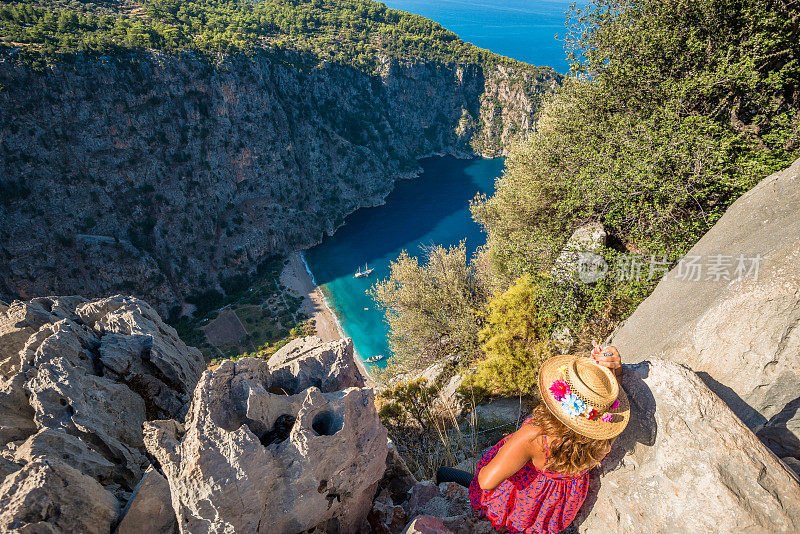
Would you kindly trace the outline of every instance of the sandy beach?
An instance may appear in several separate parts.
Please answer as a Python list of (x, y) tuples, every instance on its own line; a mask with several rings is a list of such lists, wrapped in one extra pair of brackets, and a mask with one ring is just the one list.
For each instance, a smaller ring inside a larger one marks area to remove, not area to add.
[[(332, 341), (340, 339), (345, 336), (340, 328), (336, 318), (326, 303), (321, 289), (315, 285), (304, 263), (300, 252), (295, 251), (288, 256), (289, 262), (284, 268), (280, 276), (281, 283), (290, 289), (296, 295), (304, 297), (301, 310), (308, 315), (313, 318), (316, 330), (316, 335), (324, 341)], [(356, 354), (355, 359), (363, 375), (367, 380), (368, 387), (374, 385), (373, 379), (358, 355)]]
[(336, 318), (326, 304), (321, 289), (315, 285), (305, 266), (300, 252), (293, 252), (288, 256), (289, 262), (284, 268), (280, 276), (281, 283), (289, 288), (294, 293), (304, 298), (301, 309), (305, 313), (313, 318), (318, 337), (325, 341), (333, 341), (343, 337), (339, 329)]

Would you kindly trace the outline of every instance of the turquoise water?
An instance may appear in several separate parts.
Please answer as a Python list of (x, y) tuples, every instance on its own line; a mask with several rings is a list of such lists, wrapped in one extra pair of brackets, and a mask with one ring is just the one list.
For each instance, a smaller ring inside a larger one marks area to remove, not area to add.
[[(466, 161), (445, 157), (427, 159), (419, 162), (425, 171), (418, 179), (398, 182), (383, 206), (359, 210), (348, 218), (342, 228), (305, 254), (308, 267), (326, 295), (329, 305), (337, 316), (345, 335), (352, 337), (356, 350), (363, 359), (376, 355), (390, 355), (383, 313), (366, 293), (375, 281), (388, 277), (390, 263), (405, 249), (411, 256), (420, 256), (424, 245), (455, 245), (462, 239), (466, 239), (469, 254), (485, 242), (485, 236), (471, 218), (468, 205), (477, 192), (492, 193), (495, 178), (501, 174), (504, 159)], [(563, 43), (565, 15), (571, 0), (504, 0), (495, 2), (459, 0), (388, 0), (385, 5), (431, 18), (477, 46), (536, 65), (550, 66), (563, 73), (568, 70)], [(375, 269), (369, 278), (355, 279), (352, 274), (366, 263)]]
[[(424, 171), (416, 180), (399, 180), (383, 206), (361, 209), (349, 216), (344, 225), (336, 233), (305, 253), (306, 262), (316, 281), (322, 288), (346, 336), (352, 337), (356, 351), (364, 359), (380, 354), (387, 356), (391, 354), (387, 341), (387, 331), (382, 311), (365, 292), (376, 280), (388, 278), (390, 261), (395, 260), (403, 249), (413, 256), (421, 256), (421, 246), (436, 244), (445, 246), (456, 244), (465, 238), (469, 256), (485, 241), (485, 236), (469, 214), (469, 202), (478, 192), (489, 193), (493, 191), (494, 181), (502, 173), (504, 158), (481, 160), (460, 160), (450, 157), (436, 157), (419, 161)], [(352, 276), (365, 263), (375, 269), (370, 277), (357, 279)], [(384, 361), (374, 365), (384, 366)]]
[[(557, 72), (566, 73), (568, 69), (563, 41), (565, 33), (565, 14), (572, 0), (477, 0), (385, 0), (385, 4), (390, 8), (403, 10), (430, 18), (457, 34), (464, 40), (491, 51), (539, 66), (552, 66)], [(587, 4), (586, 0), (575, 2), (579, 7)], [(560, 39), (554, 38), (557, 33)]]

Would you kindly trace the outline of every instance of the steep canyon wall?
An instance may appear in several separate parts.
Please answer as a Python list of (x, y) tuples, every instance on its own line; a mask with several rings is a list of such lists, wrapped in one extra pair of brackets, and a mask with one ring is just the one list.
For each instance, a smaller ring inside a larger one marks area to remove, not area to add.
[(179, 57), (154, 53), (123, 58), (82, 59), (36, 72), (7, 60), (0, 65), (0, 296), (25, 298), (46, 294), (80, 294), (93, 297), (123, 291), (147, 298), (164, 312), (194, 291), (216, 287), (223, 278), (252, 271), (266, 256), (312, 245), (342, 224), (346, 215), (360, 207), (380, 204), (397, 179), (418, 174), (417, 158), (433, 154), (450, 154), (458, 157), (503, 155), (515, 136), (531, 128), (539, 96), (553, 90), (561, 79), (552, 69), (492, 67), (383, 59), (372, 75), (351, 67), (325, 63), (299, 53), (260, 53), (250, 57), (230, 57), (213, 64), (188, 54)]

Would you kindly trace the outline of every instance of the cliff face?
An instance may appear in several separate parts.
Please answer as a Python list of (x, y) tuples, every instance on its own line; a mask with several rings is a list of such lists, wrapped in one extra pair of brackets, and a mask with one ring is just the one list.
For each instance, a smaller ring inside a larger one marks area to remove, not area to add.
[(227, 59), (214, 66), (188, 55), (178, 57), (153, 53), (119, 60), (86, 59), (36, 72), (7, 61), (0, 63), (0, 221), (0, 294), (27, 296), (58, 293), (107, 294), (121, 288), (151, 299), (162, 311), (193, 292), (215, 286), (220, 279), (251, 270), (268, 254), (310, 246), (339, 226), (347, 214), (360, 207), (380, 204), (397, 178), (418, 173), (417, 158), (432, 154), (502, 156), (514, 136), (530, 128), (539, 94), (554, 90), (559, 76), (546, 68), (515, 71), (501, 65), (488, 72), (477, 66), (383, 60), (376, 76), (342, 65), (319, 64), (315, 58), (294, 53), (269, 54)]

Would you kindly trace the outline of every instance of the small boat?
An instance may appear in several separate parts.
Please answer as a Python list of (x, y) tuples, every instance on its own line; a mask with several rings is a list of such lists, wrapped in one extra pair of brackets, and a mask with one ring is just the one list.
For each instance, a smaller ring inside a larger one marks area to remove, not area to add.
[(363, 270), (359, 267), (358, 271), (354, 274), (354, 277), (357, 278), (367, 277), (373, 272), (374, 268), (368, 268), (368, 264), (365, 264), (364, 270)]
[(385, 356), (381, 354), (382, 355), (376, 355), (366, 359), (365, 362), (368, 363), (373, 363), (384, 359), (386, 357)]

